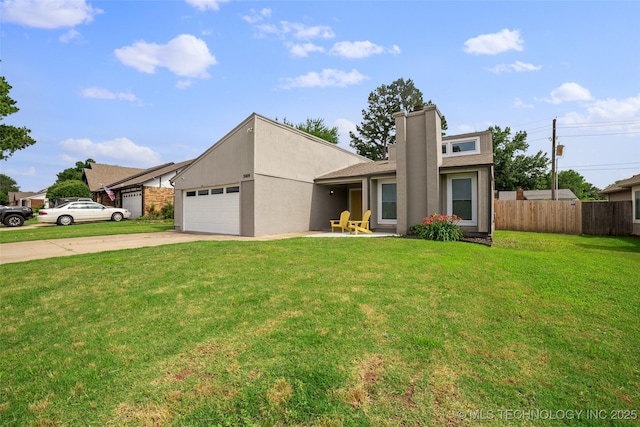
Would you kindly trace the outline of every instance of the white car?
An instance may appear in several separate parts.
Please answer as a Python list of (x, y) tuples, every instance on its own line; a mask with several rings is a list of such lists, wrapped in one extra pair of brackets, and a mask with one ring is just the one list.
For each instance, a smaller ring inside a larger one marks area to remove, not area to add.
[(108, 207), (98, 203), (89, 201), (78, 201), (74, 202), (69, 202), (58, 206), (54, 208), (40, 209), (37, 220), (43, 223), (55, 223), (59, 225), (69, 225), (78, 222), (83, 222), (107, 220), (118, 221), (130, 218), (130, 213), (127, 209)]

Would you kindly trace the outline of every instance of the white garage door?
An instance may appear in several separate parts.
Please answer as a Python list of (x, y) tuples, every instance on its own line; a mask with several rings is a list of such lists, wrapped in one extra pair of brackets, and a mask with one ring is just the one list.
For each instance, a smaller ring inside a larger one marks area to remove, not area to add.
[(185, 231), (203, 232), (212, 233), (236, 235), (240, 235), (240, 208), (239, 185), (233, 185), (231, 186), (205, 189), (189, 190), (184, 192), (184, 217)]
[(137, 192), (122, 193), (122, 207), (130, 211), (131, 213), (130, 219), (136, 218), (143, 215), (142, 208), (142, 191), (135, 191)]

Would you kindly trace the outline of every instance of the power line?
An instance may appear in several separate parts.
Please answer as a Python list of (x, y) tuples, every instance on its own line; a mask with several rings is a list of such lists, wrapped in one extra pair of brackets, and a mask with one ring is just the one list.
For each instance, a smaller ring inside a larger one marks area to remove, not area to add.
[(591, 127), (614, 126), (631, 125), (640, 124), (640, 120), (632, 120), (630, 121), (609, 122), (589, 123), (583, 123), (567, 124), (558, 126), (558, 128), (568, 128)]
[(610, 133), (588, 134), (568, 135), (564, 135), (560, 137), (566, 138), (577, 137), (590, 137), (605, 136), (626, 135), (640, 134), (640, 130), (636, 132), (628, 132)]

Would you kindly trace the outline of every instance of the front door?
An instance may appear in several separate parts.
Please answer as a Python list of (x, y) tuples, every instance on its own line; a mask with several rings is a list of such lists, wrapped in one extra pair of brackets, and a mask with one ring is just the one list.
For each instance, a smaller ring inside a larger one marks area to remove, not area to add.
[(362, 220), (362, 189), (350, 189), (350, 202), (349, 200), (351, 216), (350, 214), (351, 220)]

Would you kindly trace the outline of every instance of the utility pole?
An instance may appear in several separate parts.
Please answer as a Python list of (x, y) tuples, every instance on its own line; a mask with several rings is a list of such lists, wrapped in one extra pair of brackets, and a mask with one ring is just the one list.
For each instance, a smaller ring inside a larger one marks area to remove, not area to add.
[(556, 120), (554, 117), (552, 127), (552, 151), (551, 168), (552, 166), (551, 173), (551, 199), (556, 201), (556, 178), (557, 180), (556, 173)]

